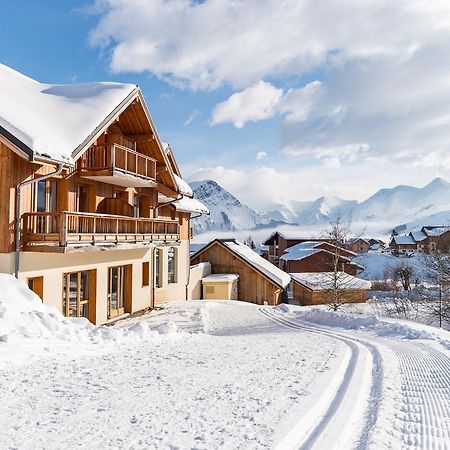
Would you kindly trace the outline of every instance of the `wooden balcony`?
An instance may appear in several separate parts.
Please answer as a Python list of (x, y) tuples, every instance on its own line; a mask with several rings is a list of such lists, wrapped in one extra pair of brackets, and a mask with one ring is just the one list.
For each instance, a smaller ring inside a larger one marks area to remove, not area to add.
[(65, 212), (37, 212), (33, 213), (23, 213), (22, 218), (22, 247), (24, 251), (55, 251), (64, 252), (82, 247), (87, 248), (104, 244), (140, 244), (144, 245), (153, 242), (176, 242), (180, 240), (179, 223), (171, 220), (140, 218), (91, 213)]
[(111, 184), (129, 187), (153, 187), (157, 185), (156, 180), (156, 160), (134, 150), (119, 144), (104, 144), (91, 146), (80, 158), (77, 162), (77, 169), (82, 177)]

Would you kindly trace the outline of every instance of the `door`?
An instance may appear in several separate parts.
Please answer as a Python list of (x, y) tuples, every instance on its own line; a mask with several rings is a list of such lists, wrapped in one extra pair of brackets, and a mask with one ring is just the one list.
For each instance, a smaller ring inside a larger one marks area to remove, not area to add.
[(95, 271), (82, 271), (78, 272), (66, 273), (63, 276), (63, 312), (66, 317), (84, 317), (92, 320), (90, 308), (91, 303), (95, 302), (94, 286), (91, 285), (94, 281), (91, 273)]
[(117, 266), (108, 268), (108, 294), (107, 317), (110, 319), (118, 316), (124, 314), (125, 309), (126, 283), (126, 266)]

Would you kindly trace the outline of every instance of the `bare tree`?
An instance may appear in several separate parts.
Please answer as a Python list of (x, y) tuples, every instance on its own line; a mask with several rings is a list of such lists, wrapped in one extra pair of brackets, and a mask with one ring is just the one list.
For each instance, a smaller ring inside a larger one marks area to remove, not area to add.
[(411, 282), (413, 278), (414, 274), (414, 269), (412, 265), (406, 262), (399, 262), (392, 268), (393, 274), (393, 278), (396, 282), (400, 282), (402, 286), (405, 291), (409, 291), (411, 288)]
[(348, 239), (351, 228), (351, 219), (343, 221), (339, 214), (331, 223), (329, 227), (322, 237), (333, 244), (334, 248), (329, 250), (332, 256), (330, 257), (329, 271), (324, 274), (326, 287), (325, 288), (325, 296), (327, 304), (335, 311), (339, 309), (344, 304), (355, 300), (349, 290), (354, 286), (354, 279), (346, 273), (342, 255), (345, 250), (345, 243)]

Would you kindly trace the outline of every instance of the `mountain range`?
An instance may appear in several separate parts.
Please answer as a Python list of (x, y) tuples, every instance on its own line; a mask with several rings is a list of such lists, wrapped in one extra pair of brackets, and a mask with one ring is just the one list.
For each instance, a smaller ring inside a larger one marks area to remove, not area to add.
[(389, 234), (394, 228), (398, 231), (408, 231), (426, 225), (447, 225), (450, 221), (450, 183), (441, 178), (437, 178), (422, 188), (402, 185), (392, 188), (383, 188), (362, 202), (354, 200), (345, 200), (338, 197), (321, 197), (313, 201), (293, 202), (289, 206), (274, 204), (268, 212), (259, 212), (240, 202), (237, 198), (214, 181), (208, 180), (190, 183), (194, 191), (195, 197), (207, 205), (211, 212), (211, 216), (203, 216), (193, 221), (194, 230), (197, 234), (213, 231), (234, 231), (253, 230), (265, 228), (275, 228), (281, 225), (307, 226), (311, 228), (327, 225), (332, 220), (339, 216), (344, 219), (351, 218), (352, 223), (375, 230), (377, 234)]

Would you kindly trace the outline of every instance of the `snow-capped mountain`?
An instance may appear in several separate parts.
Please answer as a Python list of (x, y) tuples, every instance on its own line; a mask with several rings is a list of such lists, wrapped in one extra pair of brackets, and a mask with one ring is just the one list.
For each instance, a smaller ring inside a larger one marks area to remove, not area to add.
[(364, 220), (368, 221), (383, 218), (397, 224), (403, 222), (409, 222), (432, 215), (445, 210), (450, 210), (450, 183), (440, 178), (437, 178), (422, 188), (401, 185), (390, 189), (382, 189), (366, 200), (358, 205), (354, 210), (353, 217), (358, 220)]
[(191, 182), (190, 185), (194, 192), (194, 196), (208, 207), (210, 211), (210, 215), (196, 218), (192, 222), (195, 234), (199, 234), (211, 231), (231, 231), (252, 230), (267, 227), (276, 226), (285, 222), (281, 214), (277, 215), (279, 216), (257, 212), (241, 202), (237, 198), (214, 181), (210, 180)]
[(237, 231), (273, 227), (282, 224), (315, 227), (322, 227), (339, 216), (343, 219), (351, 218), (354, 230), (369, 230), (375, 234), (389, 234), (393, 228), (409, 230), (419, 228), (424, 225), (446, 225), (450, 223), (450, 183), (440, 178), (437, 178), (422, 188), (401, 185), (393, 188), (380, 190), (366, 200), (360, 203), (355, 200), (344, 200), (337, 197), (322, 197), (314, 201), (298, 202), (286, 202), (286, 204), (274, 204), (268, 213), (258, 212), (243, 204), (233, 195), (211, 180), (191, 183), (197, 198), (208, 206), (212, 215), (194, 220), (194, 228), (197, 234), (209, 231)]

